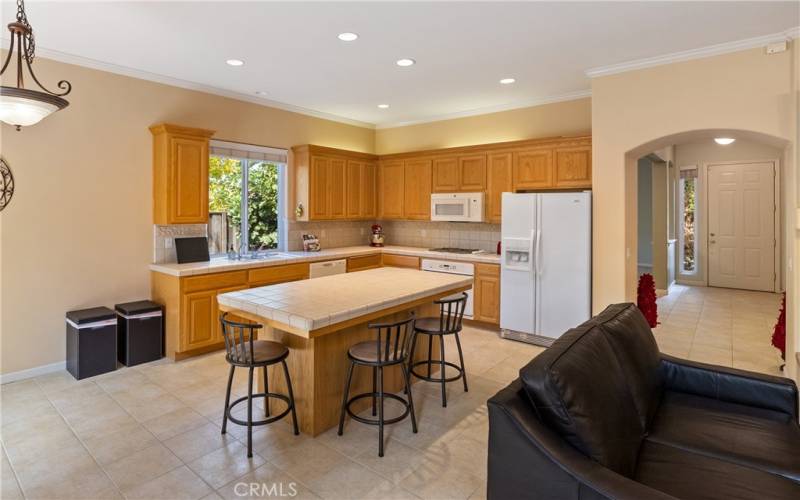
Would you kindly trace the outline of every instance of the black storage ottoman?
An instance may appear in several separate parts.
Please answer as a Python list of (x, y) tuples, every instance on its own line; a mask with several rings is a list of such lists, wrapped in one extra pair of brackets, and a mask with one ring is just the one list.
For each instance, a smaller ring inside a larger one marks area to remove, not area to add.
[(163, 307), (155, 302), (145, 300), (114, 305), (118, 318), (117, 331), (118, 337), (117, 358), (119, 362), (127, 366), (132, 366), (157, 360), (163, 357)]
[(77, 380), (116, 370), (117, 362), (117, 320), (115, 311), (105, 307), (92, 308), (67, 312), (66, 317), (66, 368)]

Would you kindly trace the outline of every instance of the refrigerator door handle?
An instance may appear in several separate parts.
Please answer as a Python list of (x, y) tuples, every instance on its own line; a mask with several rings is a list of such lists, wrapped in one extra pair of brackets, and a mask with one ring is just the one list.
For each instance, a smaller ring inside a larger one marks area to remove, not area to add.
[(536, 245), (535, 266), (535, 270), (537, 275), (541, 276), (543, 272), (542, 260), (541, 249), (541, 230), (536, 230)]
[(528, 255), (529, 255), (531, 274), (532, 278), (536, 272), (536, 266), (534, 250), (538, 243), (536, 238), (537, 234), (537, 231), (531, 229), (531, 234), (529, 250)]

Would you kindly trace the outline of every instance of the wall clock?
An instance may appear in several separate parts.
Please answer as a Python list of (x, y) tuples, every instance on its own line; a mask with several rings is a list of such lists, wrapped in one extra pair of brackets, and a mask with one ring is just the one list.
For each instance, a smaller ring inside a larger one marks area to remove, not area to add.
[(0, 158), (0, 188), (1, 192), (0, 199), (0, 212), (9, 204), (14, 192), (14, 181), (12, 173), (9, 166), (4, 159)]

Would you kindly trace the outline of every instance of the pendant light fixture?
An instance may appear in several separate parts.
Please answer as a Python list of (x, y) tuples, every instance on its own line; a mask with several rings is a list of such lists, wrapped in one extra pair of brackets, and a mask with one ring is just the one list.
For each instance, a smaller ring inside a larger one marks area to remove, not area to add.
[[(35, 46), (33, 30), (26, 17), (24, 0), (17, 0), (17, 10), (16, 21), (8, 24), (8, 28), (11, 33), (10, 45), (7, 56), (0, 70), (0, 76), (4, 75), (12, 58), (16, 58), (16, 87), (0, 85), (0, 121), (16, 126), (18, 131), (23, 126), (29, 126), (37, 123), (52, 113), (65, 108), (70, 103), (62, 97), (71, 92), (71, 84), (65, 80), (58, 81), (57, 87), (63, 92), (53, 92), (44, 87), (35, 76), (32, 66), (35, 55)], [(29, 89), (24, 87), (24, 71), (26, 67), (29, 74), (40, 90)]]

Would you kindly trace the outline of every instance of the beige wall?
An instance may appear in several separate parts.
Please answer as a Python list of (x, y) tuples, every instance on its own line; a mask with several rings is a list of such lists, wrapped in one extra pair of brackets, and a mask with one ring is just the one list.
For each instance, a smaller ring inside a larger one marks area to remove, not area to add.
[(376, 130), (375, 145), (377, 154), (385, 154), (410, 151), (509, 141), (552, 136), (585, 134), (591, 132), (591, 98), (584, 98), (576, 100), (559, 102), (533, 107), (482, 115), (393, 128)]
[[(797, 185), (794, 158), (796, 153), (797, 115), (793, 62), (798, 56), (796, 43), (792, 50), (767, 57), (762, 48), (598, 78), (592, 81), (593, 184), (594, 198), (593, 307), (596, 313), (609, 303), (634, 299), (636, 268), (636, 157), (668, 145), (711, 137), (719, 131), (751, 131), (751, 134), (736, 132), (740, 135), (779, 147), (787, 147), (784, 182), (793, 187), (787, 197), (787, 207), (797, 207)], [(789, 329), (797, 336), (796, 299), (797, 279), (790, 290)], [(785, 244), (787, 255), (794, 255), (798, 234), (793, 228)], [(795, 375), (793, 360), (789, 360), (789, 374)], [(786, 222), (794, 227), (793, 219)], [(708, 134), (696, 131), (711, 130)]]
[(3, 374), (65, 360), (64, 313), (68, 310), (150, 297), (148, 264), (152, 261), (153, 241), (151, 194), (151, 137), (147, 126), (164, 121), (216, 130), (220, 139), (286, 148), (297, 144), (312, 143), (372, 153), (375, 131), (224, 98), (37, 58), (37, 74), (43, 83), (67, 79), (74, 85), (69, 107), (35, 126), (17, 132), (3, 124), (0, 142), (3, 157), (9, 162), (15, 175), (16, 191), (10, 206), (0, 214), (0, 263), (2, 303), (0, 313), (0, 361)]

